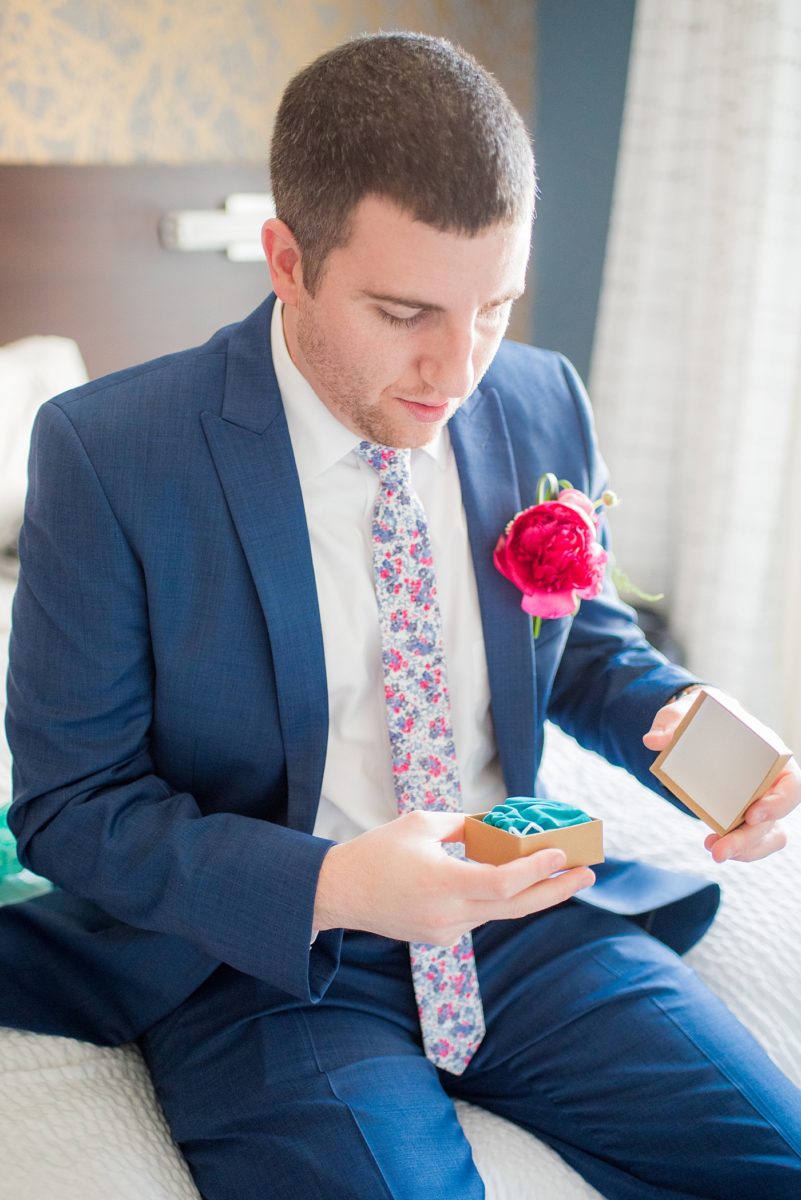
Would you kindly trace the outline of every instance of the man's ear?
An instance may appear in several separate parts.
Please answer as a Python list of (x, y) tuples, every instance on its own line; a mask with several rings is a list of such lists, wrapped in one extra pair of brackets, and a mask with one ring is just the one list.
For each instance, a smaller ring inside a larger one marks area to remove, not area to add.
[(270, 272), (274, 291), (285, 305), (297, 306), (299, 293), (303, 285), (303, 280), (300, 251), (294, 235), (285, 222), (277, 218), (269, 218), (262, 227), (262, 246)]

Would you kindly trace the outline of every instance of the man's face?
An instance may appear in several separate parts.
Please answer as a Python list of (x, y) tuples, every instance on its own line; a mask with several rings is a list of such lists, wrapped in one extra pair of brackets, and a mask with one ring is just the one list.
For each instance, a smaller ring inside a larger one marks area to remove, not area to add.
[(284, 304), (284, 328), (291, 357), (323, 402), (348, 429), (371, 441), (395, 447), (417, 447), (429, 442), (473, 390), (488, 367), (505, 332), (513, 300), (522, 293), (530, 242), (530, 221), (492, 227), (474, 236), (440, 231), (413, 219), (388, 200), (371, 196), (362, 200), (353, 214), (351, 237), (345, 246), (330, 251), (314, 297), (300, 285), (296, 303)]

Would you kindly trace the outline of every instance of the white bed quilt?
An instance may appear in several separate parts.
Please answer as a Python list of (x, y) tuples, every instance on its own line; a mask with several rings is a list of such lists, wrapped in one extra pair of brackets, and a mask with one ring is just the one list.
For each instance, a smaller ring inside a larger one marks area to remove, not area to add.
[[(69, 1040), (0, 1029), (0, 1129), (2, 1138), (0, 1200), (199, 1200), (183, 1160), (172, 1143), (140, 1055), (135, 1048), (105, 1049)], [(704, 826), (672, 809), (625, 774), (582, 750), (557, 730), (549, 728), (544, 775), (551, 794), (583, 806), (604, 819), (606, 848), (609, 855), (646, 858), (660, 865), (674, 864), (720, 880), (725, 893), (721, 913), (709, 934), (687, 959), (754, 1033), (792, 1080), (801, 1084), (801, 1022), (797, 999), (801, 994), (801, 966), (795, 929), (801, 890), (801, 824), (790, 821), (791, 845), (784, 853), (762, 863), (713, 865), (703, 848)], [(501, 1119), (463, 1103), (457, 1109), (491, 1200), (591, 1200), (599, 1194), (532, 1136)]]

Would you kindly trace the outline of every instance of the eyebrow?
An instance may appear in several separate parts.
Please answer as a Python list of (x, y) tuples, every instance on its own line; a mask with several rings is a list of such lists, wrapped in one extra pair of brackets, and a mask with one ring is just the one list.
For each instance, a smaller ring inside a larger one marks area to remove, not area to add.
[[(418, 299), (364, 290), (362, 294), (367, 298), (375, 301), (418, 310), (433, 312), (441, 312), (445, 311), (443, 306)], [(500, 298), (492, 300), (482, 307), (487, 308), (496, 307), (517, 299), (523, 294), (523, 289), (517, 289)]]

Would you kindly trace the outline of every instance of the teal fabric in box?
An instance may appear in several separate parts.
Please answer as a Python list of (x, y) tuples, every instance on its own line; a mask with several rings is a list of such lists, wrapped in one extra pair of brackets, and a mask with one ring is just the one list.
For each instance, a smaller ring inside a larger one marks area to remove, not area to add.
[(589, 822), (591, 819), (587, 813), (580, 809), (562, 802), (532, 797), (510, 797), (504, 802), (496, 804), (483, 818), (484, 822), (514, 834), (522, 836)]

